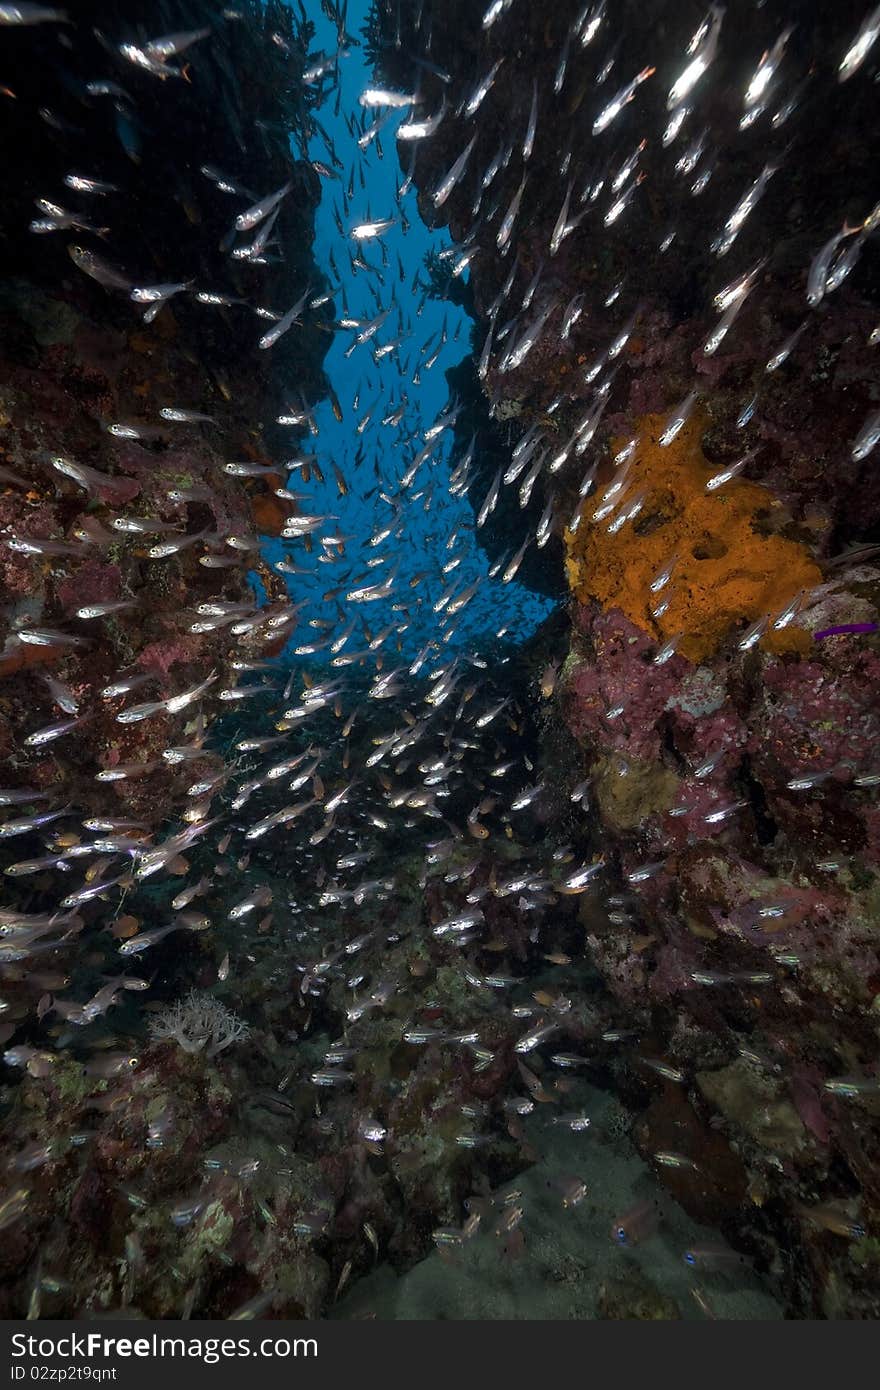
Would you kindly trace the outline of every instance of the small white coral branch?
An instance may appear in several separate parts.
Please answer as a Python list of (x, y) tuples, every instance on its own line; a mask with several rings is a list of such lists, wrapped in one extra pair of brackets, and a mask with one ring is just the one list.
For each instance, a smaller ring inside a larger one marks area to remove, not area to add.
[(198, 1053), (205, 1049), (208, 1057), (213, 1057), (233, 1043), (248, 1038), (250, 1027), (232, 1011), (209, 994), (192, 990), (188, 995), (161, 1011), (151, 1023), (151, 1033), (154, 1039), (174, 1039), (186, 1053)]

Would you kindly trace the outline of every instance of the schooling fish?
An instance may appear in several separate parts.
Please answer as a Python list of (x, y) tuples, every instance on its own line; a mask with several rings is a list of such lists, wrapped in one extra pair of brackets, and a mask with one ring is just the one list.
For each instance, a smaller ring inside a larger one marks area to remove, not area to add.
[(70, 245), (68, 249), (68, 253), (76, 266), (82, 271), (106, 289), (122, 291), (129, 294), (134, 286), (132, 281), (121, 271), (104, 260), (95, 253), (76, 245)]
[(432, 198), (434, 207), (439, 208), (445, 203), (463, 175), (477, 139), (475, 134), (433, 191)]
[(629, 1247), (642, 1243), (656, 1233), (659, 1225), (660, 1213), (655, 1200), (647, 1199), (637, 1203), (612, 1222), (611, 1237), (619, 1245)]
[(289, 180), (283, 186), (273, 193), (267, 196), (236, 217), (234, 225), (237, 231), (245, 231), (254, 228), (265, 219), (277, 208), (293, 187), (293, 181)]
[(46, 7), (35, 3), (20, 3), (18, 4), (0, 4), (0, 26), (29, 26), (44, 23), (72, 24), (66, 10)]
[(867, 14), (857, 34), (841, 60), (838, 70), (838, 79), (841, 83), (850, 79), (863, 64), (880, 33), (880, 5)]
[(397, 109), (408, 107), (417, 104), (419, 100), (417, 95), (386, 88), (367, 87), (360, 95), (358, 100), (360, 105), (368, 108), (385, 106)]

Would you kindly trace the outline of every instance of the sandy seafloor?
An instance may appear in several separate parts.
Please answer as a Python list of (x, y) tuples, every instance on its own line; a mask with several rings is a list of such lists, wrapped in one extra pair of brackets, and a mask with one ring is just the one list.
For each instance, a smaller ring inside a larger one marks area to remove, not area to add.
[[(614, 1097), (580, 1081), (567, 1099), (570, 1110), (590, 1114), (592, 1126), (579, 1134), (538, 1117), (532, 1119), (528, 1136), (542, 1154), (540, 1161), (497, 1190), (500, 1195), (514, 1188), (522, 1194), (524, 1249), (515, 1259), (505, 1255), (502, 1242), (493, 1232), (494, 1212), (476, 1236), (444, 1257), (436, 1251), (401, 1276), (382, 1262), (342, 1297), (328, 1316), (345, 1319), (373, 1317), (379, 1320), (591, 1320), (607, 1316), (756, 1321), (783, 1319), (784, 1311), (746, 1260), (723, 1270), (693, 1270), (682, 1257), (691, 1246), (724, 1245), (720, 1232), (692, 1221), (680, 1207), (665, 1197), (652, 1172), (626, 1136), (613, 1133)], [(612, 1224), (644, 1199), (656, 1199), (662, 1216), (656, 1233), (629, 1249), (612, 1240)], [(578, 1175), (587, 1185), (587, 1194), (576, 1207), (564, 1209), (557, 1182)], [(703, 1312), (691, 1291), (697, 1287), (712, 1312)]]

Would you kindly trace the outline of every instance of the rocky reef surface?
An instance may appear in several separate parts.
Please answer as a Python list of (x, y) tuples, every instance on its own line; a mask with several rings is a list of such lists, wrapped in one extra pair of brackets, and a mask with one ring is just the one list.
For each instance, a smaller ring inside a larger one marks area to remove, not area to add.
[[(40, 45), (28, 31), (4, 30), (4, 45), (16, 78), (3, 100), (8, 156), (0, 231), (3, 271), (0, 287), (0, 645), (0, 738), (6, 785), (30, 786), (42, 794), (61, 784), (70, 803), (93, 815), (130, 816), (154, 826), (181, 806), (188, 786), (219, 771), (216, 758), (163, 761), (170, 719), (118, 723), (124, 696), (101, 693), (130, 678), (144, 701), (169, 698), (211, 675), (207, 711), (222, 709), (217, 696), (232, 681), (231, 660), (244, 654), (229, 631), (233, 604), (243, 622), (257, 605), (256, 574), (270, 599), (286, 599), (284, 584), (260, 556), (261, 537), (278, 535), (295, 508), (275, 496), (283, 478), (268, 467), (281, 436), (256, 423), (276, 416), (293, 395), (312, 405), (326, 390), (320, 363), (330, 337), (314, 324), (280, 344), (271, 369), (256, 345), (261, 323), (246, 302), (258, 285), (266, 305), (293, 301), (322, 278), (311, 256), (320, 179), (308, 161), (291, 154), (289, 134), (305, 139), (308, 98), (290, 85), (289, 64), (309, 43), (284, 6), (247, 6), (213, 38), (209, 62), (193, 56), (185, 80), (169, 85), (112, 57), (111, 35), (135, 33), (144, 23), (190, 32), (215, 19), (210, 5), (78, 5), (76, 46), (58, 29)], [(230, 260), (227, 243), (237, 204), (205, 173), (243, 165), (252, 184), (272, 189), (293, 178), (299, 194), (279, 212), (288, 253), (273, 266)], [(63, 179), (96, 168), (113, 189), (90, 200), (90, 218), (39, 226), (39, 202), (77, 197)], [(286, 641), (283, 621), (273, 631), (271, 602), (250, 633), (251, 656), (266, 657)], [(178, 281), (180, 292), (138, 311), (126, 288), (165, 286)], [(47, 676), (61, 680), (75, 709), (65, 709)], [(88, 616), (89, 606), (115, 603), (120, 610)], [(238, 462), (255, 476), (229, 473)], [(168, 420), (163, 409), (195, 417)], [(270, 41), (278, 31), (288, 54)], [(75, 713), (70, 730), (54, 728)]]
[[(159, 1069), (134, 1070), (111, 1049), (119, 1034), (105, 1033), (103, 1059), (76, 1054), (77, 1035), (122, 999), (119, 1024), (144, 1040), (119, 977), (92, 1012), (65, 1014), (62, 994), (74, 977), (92, 993), (119, 947), (139, 926), (160, 928), (170, 909), (165, 889), (102, 922), (107, 858), (93, 864), (75, 908), (59, 909), (51, 873), (75, 868), (82, 833), (51, 834), (34, 860), (34, 824), (16, 831), (16, 819), (62, 803), (115, 841), (134, 849), (179, 816), (197, 830), (225, 777), (223, 749), (207, 748), (207, 732), (242, 661), (265, 661), (284, 646), (292, 624), (286, 587), (261, 554), (267, 537), (277, 537), (297, 506), (276, 496), (284, 478), (272, 460), (304, 431), (263, 425), (284, 410), (307, 412), (327, 391), (321, 363), (330, 338), (319, 311), (267, 359), (256, 343), (268, 325), (251, 308), (257, 291), (270, 324), (281, 316), (274, 309), (326, 284), (312, 256), (320, 180), (306, 153), (312, 95), (290, 76), (303, 67), (313, 29), (281, 4), (243, 3), (223, 21), (201, 0), (103, 5), (79, 0), (74, 44), (66, 27), (4, 29), (4, 194), (0, 219), (0, 752), (3, 764), (3, 926), (0, 932), (0, 1040), (23, 1049), (7, 1054), (2, 1093), (3, 1192), (0, 1201), (2, 1316), (72, 1316), (78, 1309), (136, 1305), (156, 1316), (180, 1316), (187, 1297), (228, 1313), (237, 1296), (212, 1303), (201, 1270), (209, 1256), (222, 1262), (233, 1228), (221, 1200), (242, 1204), (247, 1175), (228, 1176), (194, 1237), (173, 1253), (151, 1234), (157, 1196), (195, 1180), (204, 1154), (229, 1128), (234, 1093), (218, 1067), (170, 1042), (153, 1046)], [(230, 199), (222, 171), (242, 168), (254, 189), (297, 188), (277, 215), (286, 253), (255, 264), (230, 257), (230, 232), (243, 195)], [(212, 29), (210, 57), (187, 53), (183, 79), (168, 83), (121, 60), (116, 45), (160, 31), (184, 35)], [(288, 1306), (305, 1314), (318, 1308), (322, 1272), (306, 1259), (298, 1263)], [(42, 973), (23, 966), (16, 921), (45, 913)], [(249, 1261), (293, 1258), (300, 1238), (282, 1227)], [(203, 684), (179, 749), (173, 699)], [(145, 704), (173, 701), (167, 715), (119, 721), (131, 693)], [(74, 181), (101, 173), (86, 214)], [(190, 1216), (162, 1217), (164, 1237), (195, 1219)], [(90, 949), (79, 949), (85, 927), (100, 927)], [(151, 1179), (141, 1197), (133, 1186), (146, 1166)]]
[[(594, 1134), (559, 1134), (548, 1120), (534, 1132), (543, 1157), (497, 1191), (473, 1195), (471, 1206), (493, 1218), (477, 1238), (458, 1247), (444, 1247), (403, 1274), (381, 1264), (333, 1308), (332, 1317), (483, 1319), (701, 1320), (706, 1317), (753, 1321), (776, 1319), (782, 1314), (752, 1270), (749, 1257), (725, 1249), (716, 1232), (696, 1224), (656, 1186), (652, 1172), (634, 1150), (618, 1105), (609, 1094), (580, 1084), (575, 1099), (594, 1118)], [(505, 1215), (520, 1203), (533, 1217), (534, 1238), (518, 1245), (504, 1234)], [(572, 1174), (589, 1170), (589, 1187)]]

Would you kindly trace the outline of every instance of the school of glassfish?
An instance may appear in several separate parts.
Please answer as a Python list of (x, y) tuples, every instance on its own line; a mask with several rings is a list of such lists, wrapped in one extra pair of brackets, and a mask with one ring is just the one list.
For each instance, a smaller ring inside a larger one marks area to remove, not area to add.
[[(794, 12), (769, 48), (749, 56), (737, 102), (742, 192), (719, 225), (700, 223), (699, 198), (719, 171), (713, 80), (726, 44), (747, 47), (735, 8), (712, 4), (680, 45), (681, 20), (637, 70), (617, 58), (626, 38), (607, 0), (564, 4), (546, 25), (549, 70), (513, 41), (525, 0), (473, 4), (480, 38), (464, 82), (437, 57), (432, 0), (377, 0), (371, 21), (391, 55), (365, 76), (352, 109), (341, 109), (346, 67), (360, 62), (346, 3), (321, 0), (332, 51), (302, 53), (269, 24), (267, 42), (291, 60), (290, 82), (309, 91), (308, 146), (297, 154), (320, 179), (338, 239), (313, 247), (321, 273), (286, 304), (265, 302), (259, 275), (285, 259), (284, 217), (301, 190), (296, 168), (277, 188), (251, 188), (248, 162), (220, 171), (192, 138), (193, 176), (230, 207), (221, 254), (248, 274), (246, 295), (205, 283), (169, 258), (165, 280), (134, 277), (114, 236), (114, 206), (127, 192), (61, 122), (71, 172), (43, 192), (21, 237), (64, 243), (70, 266), (146, 333), (166, 331), (177, 304), (204, 315), (237, 313), (241, 347), (266, 373), (311, 325), (343, 346), (341, 368), (327, 375), (333, 423), (283, 369), (284, 402), (267, 427), (294, 442), (287, 454), (224, 457), (223, 486), (261, 486), (284, 510), (273, 539), (223, 518), (206, 483), (179, 480), (146, 512), (110, 473), (65, 452), (36, 459), (42, 486), (67, 488), (88, 517), (66, 536), (3, 528), (2, 547), (54, 570), (91, 555), (136, 554), (145, 573), (191, 552), (217, 588), (186, 612), (186, 632), (222, 638), (226, 660), (180, 679), (139, 669), (134, 639), (154, 581), (54, 613), (19, 610), (2, 654), (21, 663), (51, 649), (57, 668), (33, 673), (33, 716), (0, 791), (6, 891), (0, 914), (0, 1033), (8, 1092), (64, 1076), (59, 1112), (78, 1118), (71, 1131), (23, 1134), (5, 1158), (0, 1230), (10, 1240), (40, 1213), (8, 1272), (10, 1308), (70, 1317), (83, 1305), (40, 1188), (99, 1154), (97, 1190), (111, 1193), (125, 1251), (102, 1306), (145, 1307), (158, 1317), (316, 1315), (341, 1298), (381, 1257), (458, 1259), (486, 1235), (514, 1262), (528, 1249), (531, 1213), (516, 1178), (561, 1131), (583, 1143), (583, 1167), (555, 1182), (553, 1202), (574, 1223), (590, 1207), (593, 1128), (581, 1084), (625, 1069), (673, 1110), (696, 1081), (694, 1068), (661, 1054), (649, 1010), (634, 1017), (588, 982), (591, 911), (640, 932), (638, 893), (649, 899), (667, 856), (621, 862), (594, 832), (595, 776), (570, 747), (552, 764), (543, 735), (570, 673), (559, 641), (528, 670), (517, 651), (550, 610), (519, 584), (525, 564), (594, 530), (641, 544), (634, 524), (649, 513), (646, 426), (606, 448), (634, 342), (649, 330), (614, 275), (569, 295), (558, 267), (578, 250), (595, 261), (651, 190), (658, 160), (679, 188), (679, 221), (658, 228), (652, 258), (696, 233), (717, 265), (708, 335), (694, 345), (692, 385), (660, 414), (651, 448), (676, 458), (710, 394), (701, 365), (726, 349), (772, 273), (773, 249), (734, 265), (736, 243), (796, 160), (788, 140), (818, 69), (835, 85), (875, 82), (880, 8), (803, 67)], [(104, 26), (105, 67), (88, 86), (112, 106), (120, 143), (137, 177), (132, 141), (150, 140), (136, 84), (157, 82), (169, 107), (252, 8), (161, 5), (179, 29)], [(880, 204), (857, 190), (835, 229), (819, 228), (802, 257), (803, 319), (765, 358), (739, 430), (743, 440), (767, 382), (808, 345), (816, 318), (872, 257)], [(462, 344), (463, 316), (437, 307), (407, 242), (422, 234), (425, 220), (450, 214), (450, 240), (436, 260), (453, 292), (493, 257), (492, 302), (479, 298), (472, 366), (506, 455), (486, 468), (469, 400), (454, 395), (426, 416), (429, 387)], [(646, 1246), (664, 1229), (661, 1183), (689, 1210), (716, 1211), (711, 1155), (658, 1141), (644, 1151), (656, 1193), (603, 1221), (610, 1251)], [(108, 714), (128, 739), (159, 727), (159, 755), (88, 768), (107, 809), (88, 813), (37, 767)], [(726, 636), (731, 655), (746, 660), (766, 638), (806, 625), (819, 645), (872, 640), (876, 622), (828, 620), (821, 574)], [(269, 1118), (253, 1153), (204, 1124), (202, 1146), (180, 1163), (181, 1092), (193, 1106), (207, 1067)], [(168, 385), (154, 418), (103, 419), (105, 435), (144, 454), (177, 431), (224, 454), (224, 415)], [(777, 1054), (745, 1048), (729, 1063), (763, 1080), (786, 1068), (814, 1100), (876, 1112), (880, 1073), (853, 1056), (807, 1082), (781, 1044)], [(714, 1317), (711, 1291), (769, 1261), (697, 1239), (678, 1256), (693, 1287), (693, 1315)], [(781, 934), (773, 967), (690, 967), (686, 988), (711, 994), (790, 990), (798, 955)], [(0, 28), (76, 51), (78, 9), (2, 4)], [(796, 1205), (806, 1230), (863, 1245), (873, 1219), (847, 1189), (837, 1199)], [(193, 772), (180, 807), (121, 813), (118, 789), (163, 766)], [(133, 636), (128, 662), (89, 687), (64, 679), (64, 660), (86, 658), (115, 623)], [(674, 680), (691, 632), (658, 626), (642, 657), (652, 681)], [(554, 398), (520, 420), (519, 385), (551, 355), (572, 358)], [(760, 446), (745, 445), (704, 478), (702, 494), (720, 499), (742, 484)], [(678, 551), (653, 571), (646, 609), (660, 625), (682, 578)], [(729, 832), (749, 797), (700, 800), (701, 835)], [(845, 442), (853, 464), (870, 461), (880, 436), (876, 403)], [(151, 1292), (150, 1264), (174, 1235), (173, 1296)], [(398, 146), (393, 205), (373, 194), (384, 141)], [(537, 261), (526, 242), (539, 189), (551, 234)], [(789, 777), (787, 791), (803, 796), (842, 775), (836, 767)], [(205, 1250), (233, 1202), (250, 1232)], [(847, 777), (867, 796), (879, 780), (868, 748)], [(499, 515), (516, 519), (488, 562), (479, 543)], [(744, 930), (760, 934), (777, 909), (771, 883)], [(722, 750), (690, 768), (696, 801), (722, 761)], [(248, 984), (269, 979), (281, 1004), (261, 1015)], [(578, 334), (601, 317), (604, 347), (587, 361)], [(626, 694), (609, 692), (602, 719), (630, 721)], [(438, 140), (443, 150), (428, 184), (416, 177)], [(518, 93), (500, 132), (492, 101)], [(0, 481), (11, 490), (34, 484), (3, 464)], [(251, 598), (229, 588), (229, 575), (252, 574)], [(82, 1181), (69, 1219), (88, 1222)], [(332, 136), (314, 112), (336, 102)], [(747, 1193), (756, 1211), (766, 1199), (755, 1175)]]

